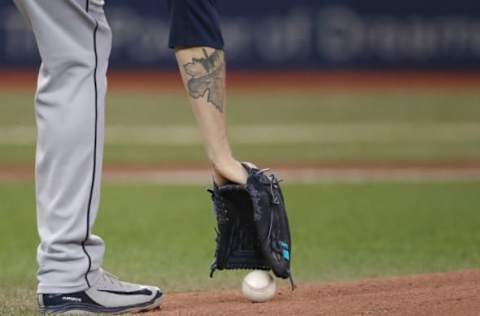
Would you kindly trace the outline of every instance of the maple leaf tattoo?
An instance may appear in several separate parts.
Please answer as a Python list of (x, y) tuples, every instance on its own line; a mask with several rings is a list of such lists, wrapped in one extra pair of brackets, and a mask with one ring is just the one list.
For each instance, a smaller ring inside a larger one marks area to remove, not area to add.
[(224, 87), (225, 66), (223, 56), (223, 52), (216, 50), (208, 56), (207, 50), (203, 49), (204, 57), (198, 58), (193, 58), (191, 62), (183, 65), (185, 73), (190, 77), (187, 82), (187, 88), (190, 96), (195, 99), (203, 97), (208, 94), (207, 102), (211, 103), (219, 112), (223, 113), (224, 109), (225, 94)]

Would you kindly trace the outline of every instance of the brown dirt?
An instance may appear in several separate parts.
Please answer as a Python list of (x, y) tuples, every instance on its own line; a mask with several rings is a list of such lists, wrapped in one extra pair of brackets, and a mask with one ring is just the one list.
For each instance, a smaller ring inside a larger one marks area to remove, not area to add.
[(273, 300), (266, 303), (251, 303), (241, 296), (240, 290), (188, 293), (175, 293), (167, 294), (162, 310), (149, 314), (162, 316), (185, 315), (206, 316), (235, 315), (300, 315), (304, 316), (315, 315), (422, 315), (448, 316), (457, 315), (467, 316), (480, 315), (480, 270), (468, 270), (466, 271), (381, 279), (372, 279), (354, 282), (323, 284), (302, 284), (293, 293), (287, 288), (282, 288)]
[[(445, 72), (437, 71), (332, 71), (314, 71), (273, 70), (269, 71), (233, 71), (228, 74), (228, 86), (230, 90), (269, 91), (300, 90), (339, 91), (360, 90), (372, 90), (435, 89), (463, 90), (468, 89), (478, 90), (480, 83), (480, 72), (450, 71)], [(146, 71), (134, 70), (124, 71), (114, 70), (109, 72), (109, 89), (114, 90), (143, 91), (173, 91), (182, 92), (182, 86), (180, 77), (177, 71)], [(16, 90), (35, 89), (36, 70), (24, 69), (22, 70), (4, 70), (0, 72), (0, 85), (3, 89)]]
[[(290, 164), (267, 164), (279, 177), (288, 182), (312, 183), (321, 182), (395, 181), (417, 181), (476, 180), (480, 180), (480, 161), (459, 161), (455, 162), (393, 162), (389, 163), (383, 162), (345, 163), (316, 163), (296, 165)], [(191, 164), (132, 165), (106, 165), (103, 172), (103, 179), (110, 183), (127, 182), (141, 182), (173, 184), (202, 184), (209, 183), (211, 179), (211, 171), (206, 164), (195, 163)], [(33, 165), (0, 165), (0, 181), (28, 181), (33, 179)], [(265, 166), (261, 163), (260, 167)]]

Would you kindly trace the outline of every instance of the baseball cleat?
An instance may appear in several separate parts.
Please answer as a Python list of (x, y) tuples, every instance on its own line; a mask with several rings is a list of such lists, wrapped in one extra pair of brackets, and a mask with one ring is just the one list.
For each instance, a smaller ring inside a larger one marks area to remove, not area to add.
[(98, 280), (89, 289), (80, 292), (64, 294), (39, 294), (38, 296), (40, 311), (43, 314), (57, 314), (80, 315), (103, 314), (115, 314), (132, 313), (148, 311), (158, 308), (161, 304), (163, 299), (163, 294), (159, 288), (124, 282), (107, 272), (103, 271)]

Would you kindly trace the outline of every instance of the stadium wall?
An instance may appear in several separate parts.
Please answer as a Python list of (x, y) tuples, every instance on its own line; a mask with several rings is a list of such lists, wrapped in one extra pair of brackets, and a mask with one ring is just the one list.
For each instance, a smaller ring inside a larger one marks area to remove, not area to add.
[[(220, 0), (220, 6), (230, 68), (243, 69), (265, 69), (284, 68), (310, 70), (369, 69), (404, 69), (475, 70), (480, 69), (480, 2), (471, 0), (411, 0), (397, 1), (371, 0), (278, 0), (248, 1)], [(175, 67), (171, 52), (167, 47), (169, 24), (165, 1), (151, 0), (109, 0), (107, 11), (114, 33), (114, 46), (111, 63), (113, 68), (171, 69)], [(33, 38), (27, 26), (10, 1), (1, 1), (0, 6), (0, 68), (27, 67), (38, 63), (38, 56)]]

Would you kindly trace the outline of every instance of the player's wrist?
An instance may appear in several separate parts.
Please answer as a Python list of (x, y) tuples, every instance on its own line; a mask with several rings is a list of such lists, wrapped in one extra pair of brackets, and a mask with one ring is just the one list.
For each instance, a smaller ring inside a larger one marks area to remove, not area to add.
[(233, 182), (242, 184), (246, 183), (247, 177), (248, 175), (245, 169), (241, 164), (241, 163), (232, 157), (227, 158), (229, 159), (225, 159), (212, 161), (212, 164), (214, 179), (217, 184), (222, 184), (228, 182)]

